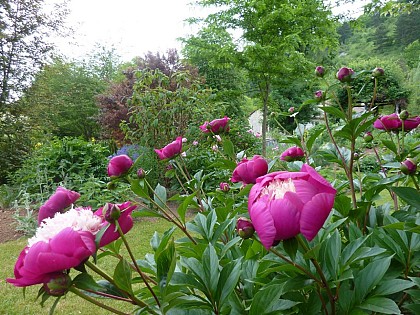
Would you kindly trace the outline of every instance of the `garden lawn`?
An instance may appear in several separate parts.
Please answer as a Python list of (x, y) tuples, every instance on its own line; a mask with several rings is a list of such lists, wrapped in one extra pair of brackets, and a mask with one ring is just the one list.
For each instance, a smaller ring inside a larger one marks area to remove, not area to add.
[[(36, 285), (26, 288), (24, 297), (22, 288), (18, 288), (6, 282), (5, 279), (9, 277), (13, 277), (13, 268), (20, 251), (26, 246), (27, 240), (22, 238), (18, 240), (0, 244), (0, 290), (1, 294), (0, 303), (0, 314), (15, 315), (49, 314), (50, 308), (54, 302), (54, 298), (50, 298), (45, 302), (44, 307), (41, 307), (39, 301), (34, 302), (37, 296), (38, 291), (41, 285)], [(159, 219), (146, 219), (136, 222), (132, 230), (127, 234), (127, 238), (137, 259), (143, 259), (145, 254), (153, 252), (150, 244), (150, 240), (156, 230), (160, 235), (172, 226), (169, 222)], [(85, 301), (71, 293), (60, 299), (54, 314), (62, 314), (69, 315), (78, 314), (101, 315), (110, 313), (90, 303)], [(134, 307), (126, 303), (111, 301), (113, 307), (129, 313)], [(102, 269), (111, 271), (113, 266), (108, 266), (104, 264), (112, 264), (114, 260), (109, 258), (98, 261)], [(73, 269), (70, 276), (76, 276)], [(100, 302), (107, 302), (104, 298)], [(123, 310), (118, 306), (123, 305)]]

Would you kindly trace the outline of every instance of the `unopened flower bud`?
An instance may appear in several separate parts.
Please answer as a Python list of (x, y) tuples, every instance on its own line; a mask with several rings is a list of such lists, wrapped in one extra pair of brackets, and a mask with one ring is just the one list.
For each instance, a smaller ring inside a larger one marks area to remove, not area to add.
[(369, 143), (373, 140), (373, 136), (371, 132), (366, 132), (364, 136), (364, 141), (368, 143)]
[(225, 182), (221, 182), (219, 186), (221, 191), (226, 192), (227, 192), (231, 189), (230, 188), (229, 184)]
[(105, 213), (105, 220), (110, 223), (114, 223), (117, 219), (118, 220), (121, 214), (121, 211), (118, 206), (115, 205), (110, 203), (107, 203), (104, 207), (102, 211), (102, 213)]
[(294, 107), (290, 107), (288, 110), (289, 113), (293, 113), (295, 110), (295, 108)]
[(400, 164), (400, 169), (402, 173), (408, 175), (414, 175), (417, 169), (417, 165), (415, 161), (412, 159), (408, 158)]
[(248, 239), (248, 238), (252, 237), (255, 231), (254, 227), (251, 221), (248, 219), (244, 217), (239, 217), (241, 218), (238, 218), (236, 226), (237, 232), (240, 237), (244, 239)]
[(108, 176), (113, 177), (118, 177), (128, 172), (133, 164), (132, 160), (129, 156), (125, 155), (118, 155), (120, 156), (115, 156), (109, 161), (108, 166)]
[(325, 71), (324, 67), (320, 66), (317, 66), (315, 70), (315, 75), (318, 77), (323, 77), (325, 73)]
[(145, 171), (143, 170), (145, 169), (139, 168), (137, 171), (137, 177), (140, 179), (144, 179), (146, 175)]
[(319, 90), (314, 93), (315, 98), (317, 101), (321, 101), (323, 98), (323, 91), (321, 90)]
[(47, 294), (51, 295), (52, 296), (62, 296), (66, 294), (72, 283), (72, 281), (69, 275), (64, 273), (62, 273), (54, 276), (46, 283), (44, 283), (43, 287)]
[(399, 115), (399, 117), (400, 119), (405, 121), (406, 120), (408, 119), (409, 115), (408, 111), (407, 110), (403, 110)]
[(353, 74), (355, 73), (353, 69), (345, 67), (342, 67), (337, 73), (336, 75), (337, 79), (341, 82), (350, 82), (353, 78)]
[(353, 160), (357, 161), (358, 160), (360, 159), (360, 154), (356, 152), (355, 154), (354, 152)]
[(111, 181), (112, 182), (108, 182), (107, 186), (108, 190), (113, 190), (117, 187), (116, 186), (115, 182)]
[(384, 69), (379, 67), (375, 68), (372, 72), (372, 76), (375, 77), (379, 77), (384, 75)]

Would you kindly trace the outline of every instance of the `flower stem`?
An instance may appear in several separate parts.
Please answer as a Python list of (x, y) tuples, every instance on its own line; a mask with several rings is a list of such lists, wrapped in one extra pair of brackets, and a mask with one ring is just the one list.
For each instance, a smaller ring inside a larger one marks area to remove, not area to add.
[[(336, 299), (333, 294), (330, 288), (327, 280), (318, 262), (315, 258), (310, 258), (311, 261), (315, 267), (319, 276), (320, 276), (322, 284), (322, 287), (324, 287), (327, 293), (331, 306), (331, 313), (332, 315), (336, 314), (336, 310), (335, 303)], [(309, 250), (308, 246), (304, 243), (300, 235), (296, 237), (300, 245), (303, 247), (305, 251), (309, 251)]]
[(128, 252), (134, 266), (137, 271), (148, 289), (154, 298), (158, 306), (160, 307), (160, 303), (155, 293), (148, 282), (145, 275), (144, 274), (141, 270), (137, 263), (137, 262), (125, 237), (125, 235), (122, 230), (118, 222), (119, 221), (115, 221), (115, 224), (117, 228), (121, 238)]
[(143, 307), (147, 307), (147, 304), (146, 304), (140, 300), (135, 296), (126, 291), (120, 289), (111, 276), (101, 269), (96, 265), (88, 260), (85, 263), (85, 265), (109, 282), (123, 292), (129, 296), (135, 304)]
[(268, 250), (286, 262), (292, 265), (304, 273), (310, 278), (320, 285), (322, 285), (321, 281), (314, 276), (311, 272), (305, 269), (305, 268), (291, 260), (282, 254), (272, 247)]
[(107, 305), (101, 302), (100, 302), (93, 298), (83, 293), (83, 292), (72, 286), (72, 287), (69, 288), (69, 291), (73, 293), (87, 301), (100, 307), (115, 314), (122, 315), (129, 315), (126, 313), (122, 312)]

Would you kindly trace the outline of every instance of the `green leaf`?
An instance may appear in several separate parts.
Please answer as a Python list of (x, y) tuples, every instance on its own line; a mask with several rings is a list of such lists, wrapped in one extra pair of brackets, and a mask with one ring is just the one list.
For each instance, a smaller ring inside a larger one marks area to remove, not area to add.
[(99, 285), (97, 283), (93, 278), (92, 276), (87, 273), (83, 272), (85, 273), (81, 273), (74, 278), (72, 282), (73, 285), (78, 288), (84, 290), (89, 290), (100, 291), (102, 287)]
[(420, 210), (420, 192), (419, 192), (415, 189), (411, 187), (389, 187), (387, 188), (395, 193), (403, 200), (408, 204), (412, 206), (418, 210)]
[(356, 252), (366, 241), (369, 237), (370, 236), (364, 236), (350, 242), (344, 249), (340, 256), (341, 261), (341, 265), (344, 267), (346, 266), (353, 261), (353, 256)]
[(398, 155), (398, 150), (394, 142), (390, 140), (382, 140), (382, 144), (390, 150), (396, 155)]
[(287, 239), (283, 241), (283, 247), (286, 252), (292, 260), (294, 260), (296, 256), (296, 253), (298, 249), (298, 241), (295, 236), (294, 238)]
[(270, 285), (264, 287), (257, 292), (253, 298), (250, 310), (249, 315), (259, 315), (267, 313), (273, 308), (274, 304), (278, 301), (280, 297), (283, 293), (283, 288), (284, 284), (276, 284)]
[(160, 185), (158, 183), (154, 191), (154, 200), (161, 208), (165, 207), (167, 199), (167, 194), (166, 189), (165, 187)]
[(232, 292), (236, 286), (238, 282), (241, 271), (241, 258), (236, 260), (232, 261), (223, 267), (222, 272), (221, 270), (219, 282), (217, 288), (217, 293), (219, 305), (222, 306), (226, 300)]
[(185, 223), (185, 220), (186, 212), (188, 209), (188, 208), (195, 197), (196, 196), (196, 192), (186, 197), (180, 205), (178, 206), (177, 211), (180, 217), (182, 222)]
[(376, 296), (384, 295), (388, 295), (404, 291), (405, 290), (414, 286), (415, 285), (412, 281), (400, 279), (392, 279), (390, 280), (384, 281), (375, 289), (374, 294)]
[(359, 307), (363, 309), (375, 312), (378, 312), (382, 314), (401, 314), (397, 304), (392, 300), (387, 298), (381, 297), (371, 297), (362, 303)]
[(121, 289), (127, 292), (132, 293), (132, 289), (131, 282), (132, 271), (131, 267), (128, 262), (124, 259), (121, 259), (117, 265), (114, 271), (113, 279), (114, 279), (116, 285)]
[(338, 276), (338, 263), (340, 258), (341, 252), (341, 238), (337, 229), (331, 236), (331, 237), (326, 240), (323, 259), (326, 265), (327, 269), (332, 277), (336, 280)]
[(171, 240), (163, 250), (161, 250), (155, 254), (156, 267), (157, 271), (156, 274), (158, 284), (162, 295), (166, 295), (166, 289), (172, 277), (173, 273), (175, 269), (176, 261), (175, 246), (172, 238)]
[(223, 141), (223, 149), (224, 153), (228, 156), (234, 161), (236, 156), (234, 150), (234, 146), (231, 140), (224, 138)]
[(211, 297), (216, 295), (217, 287), (219, 280), (220, 275), (219, 266), (219, 262), (217, 254), (212, 244), (209, 244), (204, 252), (202, 259), (203, 269), (205, 276), (205, 284), (208, 289), (209, 293), (211, 293)]
[(362, 270), (359, 273), (355, 279), (355, 293), (356, 303), (361, 303), (365, 297), (382, 279), (389, 267), (391, 262), (392, 257), (387, 257), (380, 259), (376, 260), (370, 263)]
[(130, 186), (132, 191), (138, 196), (143, 198), (148, 199), (150, 198), (148, 191), (147, 186), (144, 185), (144, 180), (136, 179), (129, 178)]
[(313, 145), (316, 139), (323, 133), (326, 128), (326, 126), (324, 125), (321, 126), (323, 127), (318, 129), (312, 134), (311, 135), (306, 142), (306, 147), (309, 153), (311, 152), (312, 148)]
[(346, 115), (339, 109), (335, 107), (331, 106), (320, 106), (319, 108), (325, 112), (330, 114), (337, 118), (340, 118), (345, 121), (347, 120)]

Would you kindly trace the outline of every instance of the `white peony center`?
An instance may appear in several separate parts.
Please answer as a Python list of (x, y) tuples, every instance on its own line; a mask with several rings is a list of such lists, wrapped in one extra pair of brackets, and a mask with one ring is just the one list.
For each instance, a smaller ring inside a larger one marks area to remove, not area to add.
[(37, 242), (42, 241), (47, 243), (56, 235), (64, 229), (69, 227), (76, 231), (86, 231), (90, 232), (94, 235), (101, 229), (103, 221), (100, 217), (96, 215), (88, 208), (72, 208), (68, 211), (64, 213), (57, 212), (53, 218), (46, 218), (37, 229), (36, 234), (28, 240), (28, 247), (30, 247)]
[(292, 179), (288, 178), (290, 179), (285, 180), (277, 179), (273, 180), (268, 186), (264, 187), (261, 191), (260, 197), (263, 196), (267, 195), (269, 196), (269, 200), (278, 199), (282, 199), (284, 196), (286, 192), (296, 192), (296, 189)]

